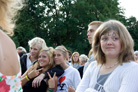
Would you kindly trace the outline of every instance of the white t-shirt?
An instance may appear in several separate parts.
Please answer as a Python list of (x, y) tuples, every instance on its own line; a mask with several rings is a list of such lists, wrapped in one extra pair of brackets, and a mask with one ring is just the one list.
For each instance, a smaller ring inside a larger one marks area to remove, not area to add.
[(26, 66), (28, 70), (32, 65), (33, 65), (36, 60), (32, 62), (29, 58), (30, 54), (31, 53), (27, 53), (27, 62)]
[(80, 83), (81, 77), (80, 79), (80, 75), (78, 71), (78, 70), (70, 66), (64, 71), (64, 72), (58, 79), (57, 91), (55, 92), (68, 92), (68, 88), (70, 85), (74, 88), (76, 89), (79, 83)]

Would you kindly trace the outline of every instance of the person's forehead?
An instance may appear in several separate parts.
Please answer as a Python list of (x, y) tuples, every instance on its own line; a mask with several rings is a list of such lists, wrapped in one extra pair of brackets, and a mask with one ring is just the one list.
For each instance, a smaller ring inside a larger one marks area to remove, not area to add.
[(47, 52), (43, 50), (43, 51), (40, 52), (40, 54), (44, 54), (47, 55)]
[(37, 48), (37, 49), (42, 47), (38, 44), (36, 44), (29, 47), (33, 48)]
[(103, 36), (118, 36), (118, 33), (114, 31), (109, 31), (111, 32), (108, 32), (102, 35)]
[(88, 25), (88, 30), (92, 30), (90, 29), (95, 30), (98, 28), (97, 25), (90, 25), (89, 27)]
[(79, 54), (75, 54), (74, 56), (79, 56)]
[(62, 51), (58, 49), (54, 49), (56, 50), (53, 52), (57, 53), (61, 53)]

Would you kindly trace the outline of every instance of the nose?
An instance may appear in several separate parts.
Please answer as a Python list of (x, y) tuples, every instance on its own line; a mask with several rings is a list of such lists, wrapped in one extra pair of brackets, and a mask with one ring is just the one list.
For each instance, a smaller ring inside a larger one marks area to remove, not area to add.
[(89, 36), (89, 30), (87, 33), (87, 36)]
[(108, 39), (107, 42), (108, 45), (111, 45), (112, 43), (112, 39)]
[(43, 59), (40, 57), (37, 59), (40, 61)]
[(30, 52), (34, 52), (34, 49), (30, 49)]
[(57, 58), (57, 55), (55, 55), (54, 58)]

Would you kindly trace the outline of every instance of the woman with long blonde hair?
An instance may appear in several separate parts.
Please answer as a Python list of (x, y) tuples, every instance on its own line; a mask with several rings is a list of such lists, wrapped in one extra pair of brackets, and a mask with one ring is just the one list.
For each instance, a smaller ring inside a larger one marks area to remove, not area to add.
[(21, 7), (21, 1), (19, 0), (0, 0), (0, 92), (22, 92), (20, 81), (21, 73), (19, 61), (19, 58), (16, 51), (16, 47), (14, 43), (9, 36), (4, 33), (6, 33), (10, 35), (13, 35), (14, 21), (13, 20), (17, 12)]
[(80, 63), (79, 56), (79, 52), (73, 52), (71, 59), (71, 66), (77, 69), (79, 69), (82, 65)]

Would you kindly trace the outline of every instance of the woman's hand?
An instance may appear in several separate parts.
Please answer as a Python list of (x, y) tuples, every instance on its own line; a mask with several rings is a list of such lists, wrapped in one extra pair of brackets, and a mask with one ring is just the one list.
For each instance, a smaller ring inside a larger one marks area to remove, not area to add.
[(46, 74), (41, 73), (43, 74), (41, 74), (34, 79), (32, 83), (32, 87), (36, 88), (37, 86), (37, 88), (41, 85), (41, 81), (44, 79), (45, 75)]
[(51, 77), (51, 76), (48, 71), (47, 73), (49, 77), (48, 84), (49, 88), (53, 88), (54, 90), (55, 86), (55, 82), (56, 72), (55, 72), (53, 77)]
[(39, 75), (43, 69), (44, 68), (42, 68), (37, 70), (36, 69), (32, 70), (29, 74), (28, 72), (28, 77), (31, 79)]
[(68, 87), (68, 92), (75, 92), (75, 89), (71, 86)]

